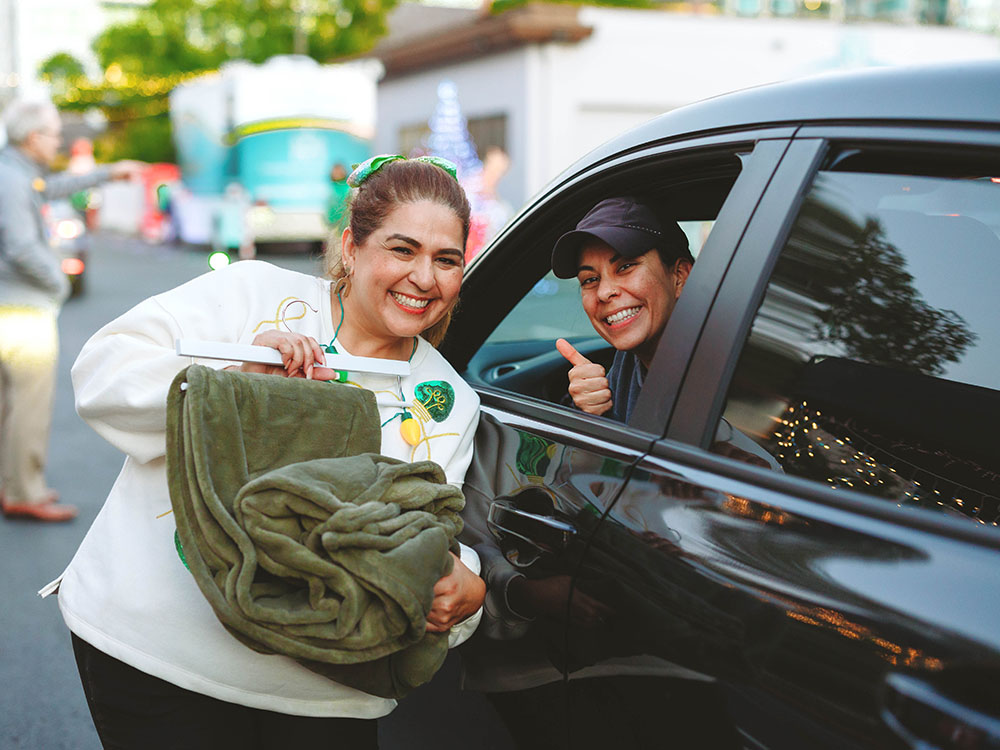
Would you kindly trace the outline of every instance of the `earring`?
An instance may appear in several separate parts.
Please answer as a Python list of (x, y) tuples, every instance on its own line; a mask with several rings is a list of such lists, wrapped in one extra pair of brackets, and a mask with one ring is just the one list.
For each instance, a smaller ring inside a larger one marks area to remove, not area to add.
[(347, 298), (350, 292), (351, 282), (349, 276), (343, 276), (337, 280), (337, 281), (334, 285), (333, 290), (334, 294), (343, 298)]

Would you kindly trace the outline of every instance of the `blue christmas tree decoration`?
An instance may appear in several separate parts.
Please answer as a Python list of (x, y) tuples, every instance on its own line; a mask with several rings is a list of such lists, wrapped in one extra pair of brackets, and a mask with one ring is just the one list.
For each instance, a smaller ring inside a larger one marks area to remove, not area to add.
[(444, 80), (438, 85), (437, 92), (438, 100), (434, 111), (428, 123), (430, 131), (424, 143), (425, 153), (447, 159), (458, 165), (458, 179), (463, 182), (481, 171), (482, 165), (459, 103), (457, 86), (451, 80)]

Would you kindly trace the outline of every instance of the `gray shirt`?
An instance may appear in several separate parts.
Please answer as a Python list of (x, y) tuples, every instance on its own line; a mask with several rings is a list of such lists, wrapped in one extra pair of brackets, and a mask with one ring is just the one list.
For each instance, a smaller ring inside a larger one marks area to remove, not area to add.
[(109, 168), (101, 167), (86, 175), (46, 175), (44, 169), (14, 145), (8, 145), (0, 151), (0, 306), (12, 305), (57, 310), (69, 294), (69, 284), (61, 269), (60, 259), (49, 243), (48, 234), (41, 210), (44, 201), (68, 196), (75, 192), (94, 186), (108, 179)]

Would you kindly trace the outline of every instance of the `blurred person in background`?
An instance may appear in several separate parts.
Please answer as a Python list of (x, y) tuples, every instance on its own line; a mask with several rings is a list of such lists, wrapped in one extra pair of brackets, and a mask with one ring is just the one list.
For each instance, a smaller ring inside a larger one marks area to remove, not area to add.
[(144, 166), (139, 162), (126, 161), (100, 167), (85, 175), (47, 174), (61, 146), (61, 122), (56, 108), (48, 101), (14, 100), (2, 113), (9, 143), (0, 151), (0, 505), (5, 516), (43, 521), (66, 521), (78, 514), (74, 506), (57, 503), (58, 493), (47, 485), (44, 474), (53, 403), (58, 345), (56, 317), (71, 288), (49, 243), (42, 211), (44, 201), (67, 196), (110, 179), (125, 179), (138, 175)]
[(249, 213), (252, 205), (249, 193), (238, 181), (232, 181), (227, 184), (221, 200), (213, 217), (213, 228), (211, 241), (213, 252), (236, 253), (239, 259), (244, 260), (254, 259), (256, 255), (255, 241), (249, 219)]
[[(82, 175), (91, 173), (97, 166), (93, 152), (93, 143), (89, 138), (82, 137), (74, 139), (69, 150), (69, 159), (66, 172), (73, 175)], [(74, 210), (78, 212), (85, 221), (88, 230), (93, 231), (97, 229), (97, 216), (100, 199), (99, 193), (88, 188), (73, 193), (70, 197), (70, 202)]]
[(468, 263), (492, 240), (507, 223), (513, 214), (513, 208), (497, 192), (499, 183), (510, 169), (510, 157), (500, 146), (492, 146), (487, 149), (483, 159), (481, 170), (468, 181), (466, 188), (472, 204), (473, 222), (465, 258)]
[(333, 232), (338, 232), (343, 230), (342, 224), (346, 212), (350, 188), (347, 182), (348, 175), (344, 164), (338, 162), (333, 165), (330, 173), (331, 191), (327, 215), (327, 222)]

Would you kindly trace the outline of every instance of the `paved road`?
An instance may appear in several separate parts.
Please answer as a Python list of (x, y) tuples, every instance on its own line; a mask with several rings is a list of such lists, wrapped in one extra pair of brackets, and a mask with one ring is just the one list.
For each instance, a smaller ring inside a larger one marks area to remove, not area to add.
[[(68, 635), (53, 597), (42, 601), (35, 592), (63, 570), (95, 517), (120, 468), (123, 455), (96, 435), (75, 413), (68, 370), (84, 342), (99, 327), (148, 296), (173, 287), (207, 270), (204, 253), (174, 246), (150, 246), (133, 239), (99, 234), (94, 239), (85, 294), (68, 302), (60, 317), (61, 351), (48, 476), (64, 500), (80, 506), (80, 517), (72, 523), (51, 525), (0, 520), (0, 563), (2, 567), (0, 617), (0, 748), (40, 750), (99, 750), (100, 746), (77, 677)], [(438, 750), (482, 748), (507, 750), (511, 744), (481, 696), (458, 692), (454, 685), (458, 670), (457, 658), (451, 658), (434, 683), (408, 697), (392, 716), (380, 723), (380, 744), (385, 750), (431, 748)], [(277, 256), (263, 259), (303, 272), (318, 272), (319, 260), (302, 256)]]

